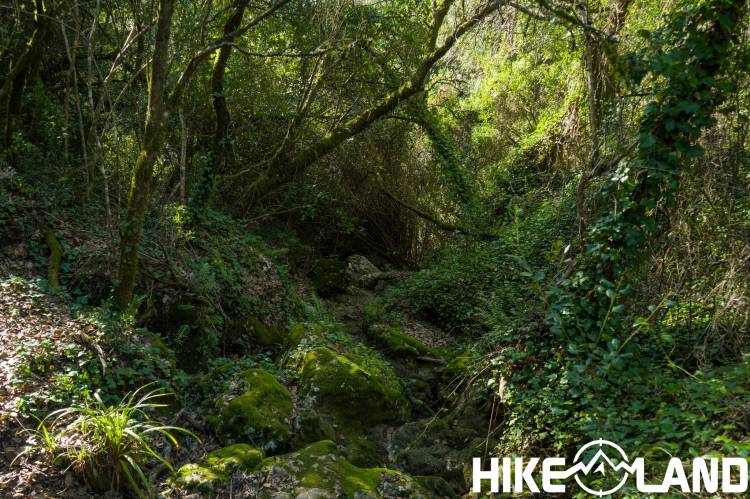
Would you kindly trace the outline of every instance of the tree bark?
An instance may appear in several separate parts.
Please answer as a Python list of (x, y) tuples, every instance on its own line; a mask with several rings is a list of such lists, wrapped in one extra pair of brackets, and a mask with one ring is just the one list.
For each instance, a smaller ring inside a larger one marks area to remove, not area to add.
[(27, 44), (18, 58), (11, 66), (3, 87), (0, 91), (0, 101), (3, 107), (3, 121), (2, 125), (3, 139), (6, 146), (10, 145), (13, 132), (17, 129), (18, 123), (22, 108), (23, 93), (28, 79), (35, 74), (41, 60), (41, 53), (49, 30), (50, 14), (43, 0), (35, 0), (35, 8), (34, 12), (35, 28)]
[[(133, 172), (126, 216), (122, 229), (116, 287), (114, 293), (116, 303), (121, 310), (127, 308), (132, 300), (138, 267), (138, 248), (142, 235), (145, 216), (150, 198), (153, 181), (153, 169), (164, 138), (164, 123), (168, 113), (178, 108), (185, 88), (200, 64), (213, 53), (226, 45), (226, 40), (220, 38), (217, 43), (197, 53), (189, 62), (167, 94), (166, 89), (166, 81), (168, 73), (168, 53), (174, 0), (159, 0), (159, 10), (155, 46), (151, 64), (151, 70), (147, 112), (143, 144)], [(288, 3), (291, 0), (280, 0), (265, 11), (250, 21), (244, 26), (230, 33), (233, 38), (241, 35)]]
[[(232, 51), (232, 45), (227, 44), (220, 48), (212, 71), (211, 84), (212, 102), (216, 118), (215, 128), (213, 140), (211, 164), (204, 170), (203, 175), (193, 197), (191, 208), (196, 211), (204, 208), (210, 197), (214, 182), (215, 175), (225, 166), (229, 152), (229, 130), (231, 119), (226, 101), (224, 86), (224, 77), (228, 61)], [(233, 15), (228, 19), (224, 26), (222, 39), (228, 42), (233, 42), (235, 37), (231, 34), (239, 29), (249, 0), (240, 0)]]
[(135, 166), (128, 201), (126, 217), (122, 230), (118, 271), (118, 280), (115, 290), (115, 300), (120, 309), (125, 309), (131, 302), (134, 290), (138, 264), (138, 248), (142, 235), (145, 215), (153, 182), (153, 169), (163, 137), (163, 125), (166, 115), (164, 94), (168, 68), (168, 53), (174, 0), (160, 0), (154, 53), (152, 58), (148, 103), (143, 146)]

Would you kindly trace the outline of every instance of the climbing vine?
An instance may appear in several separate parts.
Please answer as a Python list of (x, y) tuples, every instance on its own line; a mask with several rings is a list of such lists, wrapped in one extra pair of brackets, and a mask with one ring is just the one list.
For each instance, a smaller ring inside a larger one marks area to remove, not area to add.
[[(685, 5), (674, 11), (659, 30), (644, 34), (647, 47), (636, 57), (630, 57), (629, 73), (633, 84), (651, 83), (653, 94), (641, 113), (636, 156), (621, 162), (601, 193), (607, 208), (589, 229), (576, 272), (547, 289), (547, 320), (552, 335), (518, 331), (502, 357), (510, 397), (514, 397), (514, 417), (532, 418), (534, 426), (552, 429), (554, 436), (542, 430), (558, 446), (586, 435), (622, 439), (642, 431), (637, 419), (659, 408), (647, 408), (640, 402), (649, 398), (656, 363), (665, 363), (659, 339), (645, 336), (647, 317), (632, 319), (633, 311), (627, 308), (629, 298), (634, 295), (633, 271), (643, 259), (648, 242), (660, 230), (663, 217), (672, 204), (682, 176), (688, 171), (693, 160), (704, 153), (698, 141), (704, 131), (715, 124), (714, 115), (733, 89), (725, 76), (745, 7), (742, 3), (729, 0), (711, 0)], [(520, 339), (526, 347), (522, 352), (515, 345)]]
[(622, 353), (624, 300), (631, 294), (627, 271), (640, 261), (645, 243), (659, 228), (659, 215), (670, 206), (678, 188), (680, 176), (688, 169), (692, 160), (704, 153), (697, 141), (705, 129), (715, 124), (713, 114), (732, 88), (731, 83), (721, 78), (739, 24), (742, 4), (727, 0), (715, 0), (682, 7), (663, 28), (649, 35), (649, 45), (640, 62), (642, 68), (632, 76), (639, 83), (648, 73), (655, 82), (654, 98), (645, 106), (639, 128), (637, 158), (621, 164), (603, 193), (613, 203), (590, 229), (586, 264), (568, 281), (552, 307), (554, 330), (589, 354), (602, 349), (614, 355), (607, 358), (606, 370), (619, 367), (614, 353)]

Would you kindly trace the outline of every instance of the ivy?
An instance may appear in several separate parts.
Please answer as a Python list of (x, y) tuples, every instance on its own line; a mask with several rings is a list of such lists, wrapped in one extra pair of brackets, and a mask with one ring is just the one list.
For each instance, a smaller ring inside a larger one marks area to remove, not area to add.
[[(655, 85), (653, 98), (644, 108), (639, 126), (637, 156), (629, 161), (623, 162), (611, 178), (603, 194), (610, 206), (590, 228), (583, 264), (575, 275), (550, 291), (551, 298), (548, 316), (553, 332), (567, 350), (566, 363), (567, 377), (573, 395), (594, 414), (593, 421), (605, 420), (605, 414), (612, 414), (607, 402), (613, 395), (631, 392), (630, 381), (646, 376), (642, 345), (633, 337), (626, 316), (627, 299), (633, 292), (628, 272), (642, 260), (647, 242), (660, 228), (660, 214), (669, 208), (679, 187), (680, 176), (689, 169), (691, 161), (704, 152), (696, 142), (706, 128), (715, 124), (712, 115), (733, 89), (722, 79), (743, 12), (741, 3), (728, 0), (711, 0), (684, 6), (674, 13), (662, 29), (646, 34), (648, 45), (637, 66), (646, 69)], [(632, 78), (637, 83), (645, 76), (642, 72)]]
[[(514, 444), (512, 434), (505, 439), (509, 449), (531, 439), (540, 444), (560, 448), (583, 439), (605, 437), (633, 446), (656, 444), (660, 438), (680, 441), (677, 428), (691, 423), (684, 419), (675, 418), (675, 414), (687, 414), (679, 399), (696, 388), (682, 382), (682, 374), (665, 353), (671, 337), (667, 334), (650, 334), (649, 319), (658, 309), (669, 308), (669, 303), (652, 307), (642, 318), (627, 307), (634, 293), (634, 272), (643, 261), (649, 243), (663, 227), (663, 215), (671, 208), (682, 177), (689, 169), (693, 160), (704, 153), (698, 142), (703, 132), (716, 123), (712, 117), (734, 89), (724, 78), (730, 66), (746, 6), (730, 0), (709, 0), (679, 7), (656, 32), (643, 32), (647, 44), (640, 54), (628, 56), (632, 84), (649, 83), (653, 88), (652, 96), (641, 112), (637, 138), (637, 153), (622, 162), (609, 179), (602, 193), (603, 211), (589, 229), (576, 272), (546, 289), (546, 316), (549, 334), (542, 329), (517, 331), (508, 337), (501, 356), (500, 370), (507, 383), (506, 397), (513, 412), (508, 418), (516, 428), (526, 428)], [(651, 427), (644, 418), (660, 417)], [(664, 397), (654, 397), (653, 390), (662, 390)]]

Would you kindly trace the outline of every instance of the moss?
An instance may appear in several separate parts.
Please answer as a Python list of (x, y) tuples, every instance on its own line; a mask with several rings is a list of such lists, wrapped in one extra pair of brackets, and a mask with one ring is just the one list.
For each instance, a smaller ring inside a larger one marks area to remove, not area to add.
[(404, 333), (397, 328), (387, 325), (377, 324), (369, 327), (367, 330), (368, 335), (377, 343), (389, 353), (395, 356), (408, 357), (412, 357), (429, 356), (436, 357), (440, 356), (439, 352), (435, 349), (429, 347), (420, 341)]
[(472, 358), (468, 355), (461, 354), (454, 357), (448, 361), (441, 371), (441, 380), (446, 384), (451, 384), (455, 379), (464, 375), (470, 370), (473, 365)]
[(206, 493), (213, 492), (229, 480), (233, 472), (238, 469), (251, 473), (263, 460), (263, 452), (247, 444), (235, 444), (209, 453), (205, 459), (198, 463), (191, 463), (183, 466), (177, 471), (175, 480), (178, 485), (192, 489), (196, 489)]
[(160, 336), (146, 329), (139, 329), (138, 331), (140, 334), (151, 347), (157, 350), (162, 358), (169, 360), (173, 364), (177, 363), (175, 354), (164, 342)]
[(299, 330), (286, 328), (287, 327), (272, 325), (266, 325), (257, 318), (253, 318), (248, 321), (246, 330), (255, 341), (256, 344), (262, 347), (269, 348), (278, 351), (284, 351), (296, 347), (302, 337)]
[(267, 450), (277, 450), (285, 447), (292, 433), (290, 424), (293, 408), (291, 396), (288, 390), (269, 373), (261, 369), (249, 369), (239, 374), (247, 388), (243, 394), (233, 398), (223, 407), (219, 429), (220, 433), (237, 441), (244, 441), (253, 443)]
[(335, 443), (329, 440), (325, 440), (311, 444), (295, 453), (265, 459), (259, 472), (263, 475), (263, 489), (257, 490), (256, 497), (275, 497), (278, 492), (294, 493), (297, 497), (306, 492), (316, 491), (318, 497), (357, 497), (361, 498), (391, 496), (383, 493), (385, 489), (398, 490), (398, 497), (429, 497), (425, 490), (417, 481), (402, 473), (384, 468), (360, 468), (345, 460)]
[(64, 251), (62, 246), (52, 230), (45, 225), (44, 229), (46, 241), (50, 249), (50, 254), (48, 266), (48, 281), (52, 289), (56, 291), (60, 290), (59, 273), (61, 260)]
[(200, 491), (208, 493), (219, 487), (230, 478), (227, 474), (219, 471), (215, 471), (198, 463), (190, 463), (179, 468), (176, 473), (175, 481), (177, 485), (191, 489), (196, 489)]
[(344, 452), (348, 461), (358, 466), (371, 466), (378, 463), (378, 458), (376, 445), (374, 441), (357, 433), (344, 431), (341, 435), (340, 439), (344, 447)]
[(302, 447), (308, 444), (322, 440), (336, 440), (336, 433), (333, 427), (327, 422), (317, 413), (313, 411), (302, 411), (295, 420), (295, 447)]
[(318, 294), (323, 297), (328, 297), (345, 291), (350, 282), (348, 276), (346, 263), (330, 258), (324, 258), (316, 261), (310, 273), (310, 277)]
[(335, 441), (343, 445), (346, 458), (355, 465), (362, 466), (368, 466), (378, 463), (377, 452), (375, 443), (367, 437), (361, 435), (361, 430), (354, 428), (337, 425), (337, 429), (318, 413), (311, 411), (302, 411), (295, 420), (295, 436), (292, 444), (295, 449), (323, 440), (330, 440)]
[(419, 476), (414, 477), (420, 485), (430, 493), (430, 497), (449, 499), (458, 499), (458, 495), (454, 491), (446, 480), (440, 477), (434, 476)]
[(245, 471), (250, 471), (256, 468), (261, 462), (263, 458), (263, 451), (244, 443), (239, 443), (222, 448), (208, 453), (205, 463), (213, 469), (217, 469), (227, 473), (232, 472), (236, 469), (241, 469)]
[[(392, 436), (388, 451), (399, 468), (419, 476), (440, 476), (458, 490), (462, 490), (471, 483), (471, 458), (476, 455), (480, 455), (487, 438), (482, 429), (483, 422), (472, 419), (447, 417), (443, 418), (429, 418), (419, 421), (410, 422), (398, 428)], [(494, 445), (492, 439), (489, 445)]]
[(387, 373), (365, 368), (346, 357), (335, 353), (329, 349), (324, 347), (314, 349), (307, 353), (304, 359), (300, 377), (300, 394), (307, 404), (324, 414), (331, 416), (341, 426), (364, 428), (384, 422), (401, 422), (408, 418), (410, 411), (408, 402), (398, 382)]

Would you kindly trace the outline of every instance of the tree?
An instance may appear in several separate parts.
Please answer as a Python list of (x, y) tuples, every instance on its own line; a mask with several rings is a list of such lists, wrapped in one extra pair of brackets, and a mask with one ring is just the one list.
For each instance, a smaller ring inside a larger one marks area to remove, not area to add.
[(280, 0), (242, 27), (221, 37), (212, 45), (200, 51), (190, 59), (169, 93), (165, 97), (168, 71), (167, 60), (174, 3), (170, 0), (160, 0), (155, 47), (152, 59), (148, 100), (148, 107), (143, 145), (134, 169), (129, 194), (126, 216), (122, 229), (115, 296), (116, 303), (122, 310), (130, 304), (134, 293), (138, 264), (138, 249), (142, 236), (144, 225), (144, 220), (151, 194), (153, 180), (153, 169), (164, 138), (164, 127), (167, 115), (178, 107), (187, 84), (195, 73), (199, 65), (216, 51), (231, 45), (231, 40), (243, 34), (286, 4), (290, 0)]
[(497, 10), (502, 3), (498, 0), (492, 0), (479, 6), (473, 13), (457, 25), (438, 46), (438, 42), (441, 31), (455, 0), (445, 0), (435, 6), (430, 27), (426, 53), (419, 62), (408, 79), (396, 89), (383, 97), (373, 105), (325, 134), (322, 138), (292, 158), (282, 152), (275, 155), (265, 173), (258, 178), (250, 187), (251, 199), (257, 200), (299, 177), (307, 167), (322, 157), (330, 153), (347, 140), (368, 129), (372, 124), (385, 117), (402, 103), (423, 91), (432, 69), (451, 49), (458, 40), (482, 20)]
[(163, 140), (163, 126), (167, 113), (165, 98), (165, 85), (168, 72), (168, 53), (174, 4), (174, 0), (160, 0), (154, 52), (151, 64), (147, 111), (143, 145), (134, 168), (128, 202), (126, 218), (122, 228), (118, 269), (118, 280), (115, 291), (115, 299), (121, 308), (127, 307), (132, 299), (134, 289), (138, 263), (138, 247), (141, 239), (145, 217), (153, 181), (153, 168)]
[(230, 115), (226, 100), (224, 83), (227, 64), (232, 52), (234, 37), (232, 33), (239, 29), (243, 16), (250, 0), (240, 0), (237, 5), (233, 14), (229, 18), (224, 26), (223, 37), (228, 43), (220, 48), (212, 69), (211, 82), (211, 96), (215, 117), (215, 128), (212, 146), (210, 165), (204, 169), (203, 175), (193, 194), (191, 201), (191, 209), (194, 211), (203, 207), (209, 198), (213, 185), (214, 176), (225, 164), (229, 150), (229, 139)]
[(27, 83), (36, 72), (42, 59), (41, 54), (48, 35), (51, 16), (51, 8), (46, 5), (44, 0), (34, 0), (34, 30), (28, 42), (24, 44), (20, 54), (11, 64), (3, 86), (0, 90), (0, 104), (3, 108), (2, 113), (2, 128), (4, 143), (10, 145), (12, 134), (17, 127), (17, 122), (21, 114), (23, 93)]

